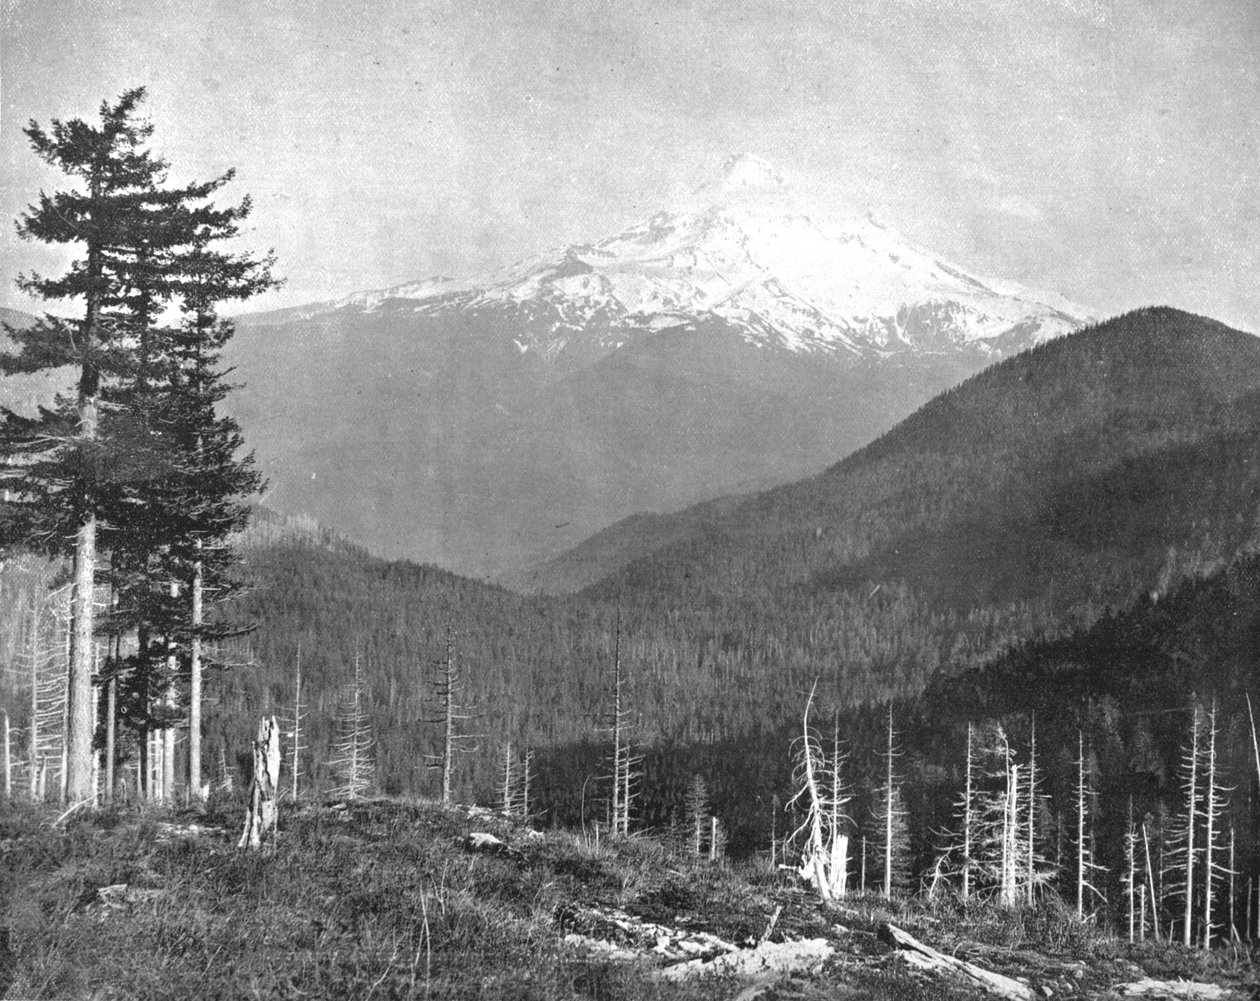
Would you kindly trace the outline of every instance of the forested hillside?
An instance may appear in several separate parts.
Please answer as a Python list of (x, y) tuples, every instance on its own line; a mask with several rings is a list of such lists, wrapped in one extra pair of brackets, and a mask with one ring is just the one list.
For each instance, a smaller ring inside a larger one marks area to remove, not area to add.
[[(249, 562), (260, 584), (246, 606), (260, 620), (254, 665), (219, 678), (209, 745), (247, 746), (247, 722), (265, 710), (286, 713), (299, 644), (310, 713), (303, 782), (326, 786), (335, 708), (358, 653), (370, 677), (369, 714), (377, 745), (376, 782), (384, 791), (434, 793), (437, 776), (425, 771), (425, 755), (439, 751), (440, 727), (432, 720), (433, 666), (442, 656), (447, 622), (451, 623), (468, 681), (467, 701), (482, 711), (468, 729), (481, 735), (477, 751), (456, 762), (457, 796), (497, 802), (504, 748), (511, 743), (514, 762), (528, 744), (536, 747), (534, 805), (547, 820), (574, 823), (600, 818), (608, 748), (595, 728), (606, 694), (616, 611), (585, 602), (529, 599), (430, 569), (374, 560), (347, 548), (337, 552), (291, 532), (282, 539), (273, 532), (270, 542), (250, 548)], [(1037, 816), (1039, 848), (1065, 889), (1070, 889), (1078, 733), (1089, 763), (1092, 836), (1106, 873), (1097, 882), (1117, 901), (1123, 831), (1131, 799), (1137, 820), (1147, 819), (1156, 854), (1180, 806), (1179, 764), (1195, 697), (1205, 709), (1216, 698), (1222, 726), (1219, 768), (1234, 790), (1226, 816), (1235, 830), (1238, 871), (1250, 871), (1257, 806), (1243, 694), (1254, 682), (1260, 641), (1260, 558), (1245, 557), (1205, 577), (1186, 581), (1158, 599), (1140, 596), (1127, 608), (1106, 611), (1088, 630), (1020, 644), (983, 667), (935, 678), (921, 694), (892, 702), (901, 753), (896, 765), (908, 822), (910, 876), (928, 870), (944, 842), (964, 775), (968, 723), (991, 735), (998, 724), (1023, 760), (1035, 725), (1041, 802)], [(627, 629), (622, 651), (636, 723), (632, 736), (644, 756), (642, 788), (634, 807), (635, 824), (662, 828), (682, 821), (689, 787), (699, 775), (735, 851), (767, 847), (773, 831), (784, 834), (782, 807), (792, 790), (789, 745), (798, 728), (805, 692), (786, 684), (772, 700), (770, 682), (733, 686), (748, 694), (749, 711), (723, 715), (722, 681), (701, 671), (667, 676), (641, 671), (643, 645)], [(823, 696), (814, 721), (828, 741), (835, 720), (846, 752), (855, 844), (866, 835), (874, 869), (879, 831), (875, 817), (886, 725), (882, 707), (848, 707), (834, 687)]]
[[(1018, 355), (943, 393), (883, 437), (814, 478), (757, 495), (737, 505), (704, 506), (654, 520), (647, 530), (639, 518), (611, 528), (581, 548), (614, 553), (578, 566), (573, 554), (539, 582), (547, 590), (565, 590), (597, 570), (611, 579), (601, 591), (631, 592), (640, 581), (673, 589), (742, 590), (842, 582), (839, 566), (852, 567), (851, 576), (904, 575), (939, 587), (939, 574), (965, 565), (974, 542), (1002, 556), (994, 572), (947, 584), (961, 604), (986, 595), (1040, 563), (1097, 541), (1130, 554), (1163, 532), (1200, 533), (1202, 517), (1234, 508), (1240, 472), (1229, 464), (1197, 501), (1186, 494), (1207, 484), (1181, 485), (1175, 471), (1218, 467), (1237, 452), (1238, 438), (1254, 426), (1260, 375), (1260, 342), (1250, 335), (1171, 309), (1148, 309), (1129, 314)], [(919, 547), (911, 543), (930, 542), (938, 555), (930, 564), (917, 564)], [(1197, 510), (1178, 526), (1176, 514), (1190, 499)], [(1207, 539), (1209, 544), (1229, 548), (1229, 539)]]
[[(1256, 434), (1260, 421), (1260, 340), (1175, 310), (1145, 310), (1049, 344), (1001, 364), (937, 399), (886, 436), (816, 478), (761, 494), (692, 522), (684, 537), (631, 563), (584, 592), (588, 599), (620, 606), (629, 621), (668, 632), (670, 646), (682, 645), (736, 673), (764, 671), (798, 686), (819, 673), (837, 678), (846, 701), (917, 691), (933, 672), (973, 667), (1014, 641), (1086, 625), (1107, 609), (1223, 564), (1255, 543), (1260, 479)], [(707, 648), (697, 637), (721, 638)]]
[[(763, 848), (786, 821), (781, 808), (791, 792), (789, 749), (810, 685), (820, 681), (815, 723), (827, 735), (834, 724), (849, 755), (854, 845), (874, 837), (887, 699), (904, 753), (896, 765), (909, 826), (909, 872), (930, 866), (962, 781), (968, 722), (991, 734), (999, 722), (1011, 747), (1027, 753), (1035, 713), (1042, 800), (1037, 821), (1043, 853), (1066, 869), (1078, 738), (1087, 751), (1102, 884), (1116, 891), (1116, 854), (1130, 799), (1157, 839), (1177, 807), (1177, 763), (1195, 693), (1205, 709), (1216, 695), (1222, 719), (1222, 766), (1237, 788), (1226, 815), (1237, 826), (1240, 866), (1256, 851), (1245, 832), (1256, 806), (1240, 702), (1260, 650), (1259, 566), (1254, 556), (1260, 404), (1260, 345), (1249, 336), (1172, 310), (1135, 313), (1007, 362), (938, 399), (894, 432), (812, 480), (748, 499), (712, 505), (692, 520), (665, 526), (680, 540), (575, 596), (527, 596), (425, 566), (381, 560), (310, 521), (259, 511), (239, 543), (251, 589), (220, 613), (253, 630), (237, 640), (207, 684), (206, 757), (213, 778), (243, 777), (252, 726), (261, 713), (291, 718), (300, 662), (304, 713), (301, 789), (330, 789), (337, 713), (359, 662), (366, 724), (373, 741), (374, 787), (392, 794), (435, 793), (439, 777), (427, 767), (440, 749), (436, 676), (449, 646), (463, 672), (471, 752), (456, 759), (453, 791), (458, 798), (497, 801), (505, 756), (517, 770), (527, 747), (535, 750), (532, 803), (550, 821), (576, 823), (602, 816), (609, 748), (604, 731), (615, 652), (620, 651), (629, 737), (642, 761), (633, 823), (661, 827), (680, 822), (697, 776), (736, 851)], [(21, 668), (21, 610), (55, 575), (54, 567), (10, 565), (5, 707), (20, 727), (28, 688)], [(135, 744), (120, 742), (123, 774)], [(642, 536), (656, 532), (658, 519), (643, 519)]]

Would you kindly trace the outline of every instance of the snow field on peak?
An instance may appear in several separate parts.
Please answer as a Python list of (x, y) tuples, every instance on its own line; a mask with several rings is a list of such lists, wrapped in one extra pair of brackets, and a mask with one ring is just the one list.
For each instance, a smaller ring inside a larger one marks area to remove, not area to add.
[[(599, 316), (601, 328), (611, 321), (657, 330), (705, 315), (716, 315), (741, 328), (750, 341), (798, 352), (825, 351), (859, 355), (968, 346), (987, 352), (1025, 346), (1066, 333), (1096, 316), (1057, 295), (1033, 291), (1015, 282), (979, 276), (919, 248), (873, 218), (840, 221), (799, 209), (782, 174), (761, 158), (745, 154), (729, 159), (719, 180), (696, 191), (691, 208), (657, 214), (595, 244), (564, 247), (511, 265), (479, 281), (438, 278), (350, 296), (334, 305), (372, 310), (386, 299), (408, 299), (422, 312), (495, 308), (524, 311), (523, 318), (553, 315), (550, 335), (536, 328), (523, 342), (551, 356), (560, 348), (548, 341), (582, 333), (583, 325)], [(996, 348), (994, 340), (1019, 327), (1021, 343)]]

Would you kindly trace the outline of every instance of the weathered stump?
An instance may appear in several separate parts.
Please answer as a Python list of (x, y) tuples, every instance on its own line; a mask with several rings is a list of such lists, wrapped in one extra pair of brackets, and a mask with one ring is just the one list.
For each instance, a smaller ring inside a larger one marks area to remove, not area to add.
[(254, 743), (253, 778), (251, 785), (250, 803), (241, 837), (237, 847), (259, 848), (263, 835), (275, 831), (277, 818), (277, 795), (280, 767), (280, 733), (276, 718), (272, 716), (263, 718), (260, 722), (257, 737)]

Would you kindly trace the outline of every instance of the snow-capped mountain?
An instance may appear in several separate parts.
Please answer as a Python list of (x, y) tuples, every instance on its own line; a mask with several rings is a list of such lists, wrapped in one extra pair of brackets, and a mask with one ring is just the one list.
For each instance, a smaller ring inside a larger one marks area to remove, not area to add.
[(230, 357), (245, 388), (230, 400), (271, 481), (268, 503), (280, 511), (310, 514), (384, 554), (423, 559), (466, 573), (497, 574), (547, 559), (633, 512), (666, 512), (706, 499), (798, 479), (827, 467), (991, 361), (1075, 328), (1092, 314), (1054, 296), (973, 274), (915, 246), (870, 218), (834, 220), (808, 204), (780, 172), (756, 157), (739, 156), (683, 203), (594, 243), (564, 247), (473, 280), (439, 277), (240, 320)]
[(697, 189), (687, 205), (655, 216), (597, 243), (564, 247), (473, 281), (437, 278), (349, 296), (318, 309), (380, 309), (383, 305), (433, 314), (503, 312), (524, 321), (515, 347), (554, 359), (571, 348), (610, 350), (637, 336), (707, 317), (720, 319), (749, 344), (841, 359), (882, 358), (908, 353), (960, 351), (996, 358), (1069, 331), (1096, 317), (1057, 295), (1036, 292), (1013, 283), (975, 275), (916, 246), (872, 217), (840, 221), (805, 209), (784, 175), (762, 159), (745, 154), (728, 159), (717, 179)]

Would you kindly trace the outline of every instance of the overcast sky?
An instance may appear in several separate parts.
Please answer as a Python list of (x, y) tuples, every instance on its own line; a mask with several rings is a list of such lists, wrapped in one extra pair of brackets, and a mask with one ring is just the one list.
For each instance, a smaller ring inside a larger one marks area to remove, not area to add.
[[(32, 156), (20, 128), (29, 120), (94, 116), (101, 101), (139, 83), (148, 87), (155, 147), (172, 162), (176, 181), (238, 168), (233, 194), (255, 197), (249, 244), (276, 250), (288, 286), (259, 305), (295, 304), (438, 274), (471, 275), (559, 244), (601, 237), (659, 209), (705, 180), (731, 152), (756, 152), (838, 207), (875, 213), (916, 241), (975, 269), (1056, 291), (1106, 313), (1155, 302), (1177, 305), (1260, 333), (1260, 5), (1254, 0), (815, 0), (721, 0), (717, 2), (397, 2), (225, 0), (1, 0), (0, 215), (12, 220), (39, 192), (59, 184)], [(62, 259), (16, 238), (8, 224), (0, 236), (5, 304), (32, 309), (8, 279), (19, 270), (54, 270)]]

